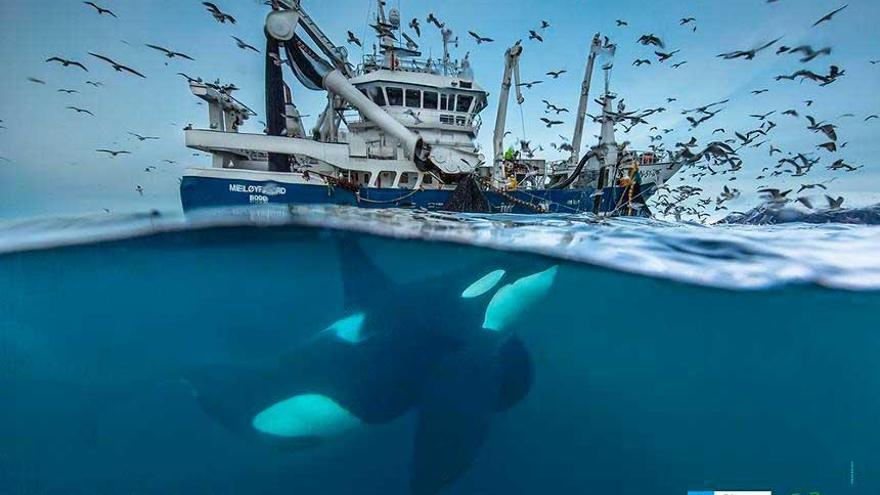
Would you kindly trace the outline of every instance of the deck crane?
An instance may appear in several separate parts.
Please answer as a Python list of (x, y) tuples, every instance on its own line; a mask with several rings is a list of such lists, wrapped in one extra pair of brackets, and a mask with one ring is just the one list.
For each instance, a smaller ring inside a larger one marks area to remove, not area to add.
[(584, 126), (594, 65), (596, 58), (603, 48), (599, 32), (593, 38), (582, 84), (581, 92), (572, 142), (571, 158), (569, 162), (570, 166), (577, 164), (579, 160)]
[(347, 59), (348, 55), (346, 47), (335, 45), (300, 5), (300, 0), (275, 0), (282, 9), (273, 11), (266, 20), (266, 28), (274, 38), (287, 41), (293, 38), (295, 29), (297, 24), (302, 27), (323, 54), (330, 58), (336, 68), (349, 78), (353, 77), (354, 73)]
[(501, 180), (505, 177), (503, 140), (504, 138), (510, 90), (513, 84), (516, 89), (517, 104), (521, 104), (525, 101), (521, 91), (519, 62), (522, 51), (521, 39), (505, 51), (505, 65), (493, 138), (494, 164), (493, 170), (496, 175), (496, 180)]
[[(289, 41), (293, 39), (295, 30), (297, 25), (301, 26), (305, 32), (315, 45), (345, 77), (350, 78), (355, 76), (351, 65), (348, 61), (348, 53), (346, 47), (335, 45), (300, 5), (300, 0), (276, 0), (276, 9), (267, 17), (266, 28), (269, 35), (276, 40)], [(327, 105), (317, 121), (312, 134), (320, 134), (322, 141), (336, 141), (339, 127), (342, 122), (340, 111), (347, 107), (343, 101), (332, 93), (328, 93)], [(286, 101), (287, 107), (282, 113), (286, 115), (293, 113), (293, 117), (299, 117), (292, 101)], [(289, 129), (295, 122), (286, 122)]]

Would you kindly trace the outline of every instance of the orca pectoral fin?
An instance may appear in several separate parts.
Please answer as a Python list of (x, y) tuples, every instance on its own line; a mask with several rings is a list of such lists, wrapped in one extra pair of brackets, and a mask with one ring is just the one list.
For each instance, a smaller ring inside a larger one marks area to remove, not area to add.
[(496, 406), (500, 383), (496, 343), (483, 343), (463, 350), (445, 359), (437, 368), (426, 385), (420, 408), (416, 433), (411, 476), (411, 494), (416, 495), (433, 495), (466, 471), (478, 453), (488, 434), (491, 417)]

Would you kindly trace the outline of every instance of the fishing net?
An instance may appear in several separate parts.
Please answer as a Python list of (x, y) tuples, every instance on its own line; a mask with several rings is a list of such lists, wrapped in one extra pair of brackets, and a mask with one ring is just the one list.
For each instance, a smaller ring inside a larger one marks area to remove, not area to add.
[(487, 213), (491, 212), (491, 208), (487, 199), (473, 175), (470, 175), (460, 181), (448, 200), (444, 205), (444, 210), (457, 212), (480, 213)]

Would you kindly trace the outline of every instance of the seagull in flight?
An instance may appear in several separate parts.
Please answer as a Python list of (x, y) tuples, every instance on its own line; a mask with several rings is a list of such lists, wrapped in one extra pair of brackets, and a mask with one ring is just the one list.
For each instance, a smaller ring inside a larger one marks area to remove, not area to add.
[(717, 57), (722, 58), (727, 60), (739, 58), (743, 58), (747, 60), (753, 60), (757, 54), (757, 53), (771, 46), (781, 40), (782, 36), (761, 46), (747, 50), (738, 50), (717, 55)]
[(145, 46), (161, 52), (165, 54), (165, 56), (171, 59), (177, 57), (182, 58), (193, 61), (195, 60), (193, 58), (183, 53), (174, 51), (157, 45), (149, 44), (145, 44)]
[(418, 37), (420, 37), (421, 33), (419, 21), (417, 18), (413, 18), (409, 23), (409, 27), (415, 31)]
[(422, 124), (423, 120), (411, 109), (406, 109), (405, 113), (410, 116), (414, 119), (416, 125)]
[(202, 5), (205, 6), (207, 11), (210, 12), (215, 19), (222, 24), (224, 24), (228, 21), (232, 24), (236, 24), (236, 19), (232, 16), (228, 14), (221, 11), (214, 3), (208, 2), (202, 2)]
[(803, 45), (797, 47), (790, 50), (789, 53), (803, 53), (804, 55), (799, 61), (803, 63), (809, 62), (821, 55), (831, 55), (831, 47), (826, 47), (818, 50), (814, 50), (811, 46), (807, 45)]
[(825, 197), (829, 205), (829, 210), (837, 210), (841, 208), (844, 201), (844, 198), (841, 196), (835, 199), (827, 195)]
[(235, 36), (231, 36), (231, 38), (232, 38), (236, 41), (237, 47), (243, 50), (251, 50), (257, 53), (261, 53), (258, 49), (251, 45), (245, 42), (241, 39)]
[(664, 42), (658, 37), (652, 34), (641, 35), (637, 42), (645, 46), (652, 45), (656, 46), (660, 48), (665, 48)]
[(141, 142), (149, 140), (157, 140), (160, 138), (156, 137), (148, 136), (143, 136), (136, 133), (130, 132), (127, 133), (137, 138)]
[(127, 154), (131, 154), (131, 152), (130, 151), (122, 150), (117, 150), (101, 149), (97, 149), (96, 152), (100, 153), (104, 153), (109, 155), (114, 158), (119, 155)]
[(841, 7), (831, 12), (830, 12), (821, 18), (812, 25), (812, 27), (818, 26), (820, 23), (832, 20), (832, 17), (836, 14), (847, 8), (848, 5), (845, 5)]
[(53, 62), (61, 63), (64, 67), (75, 66), (80, 68), (87, 72), (89, 71), (81, 62), (70, 60), (55, 56), (47, 59), (44, 61), (48, 63)]
[(531, 81), (529, 82), (523, 82), (518, 84), (518, 86), (522, 87), (526, 87), (526, 88), (530, 89), (535, 85), (540, 84), (544, 81)]
[(427, 22), (430, 23), (434, 24), (438, 29), (442, 29), (445, 27), (445, 23), (441, 23), (437, 17), (432, 13), (429, 13), (427, 18)]
[(482, 44), (483, 43), (489, 43), (494, 42), (494, 39), (483, 37), (479, 35), (473, 31), (468, 31), (469, 35), (471, 35), (475, 40), (478, 45)]
[(89, 52), (89, 54), (108, 63), (112, 65), (113, 69), (119, 72), (128, 72), (132, 74), (140, 77), (146, 79), (146, 76), (135, 70), (131, 68), (124, 65), (120, 64), (105, 56)]
[(362, 47), (362, 42), (356, 36), (352, 31), (347, 31), (347, 43), (352, 44), (354, 44), (360, 47)]
[(560, 70), (556, 71), (550, 71), (546, 73), (547, 76), (551, 76), (554, 79), (556, 79), (561, 75), (567, 72), (567, 70)]
[(84, 113), (90, 115), (90, 116), (94, 116), (94, 114), (90, 111), (86, 109), (80, 108), (73, 106), (69, 106), (65, 108), (71, 110), (72, 110), (78, 113)]
[(667, 52), (655, 51), (655, 54), (658, 58), (658, 62), (662, 63), (674, 56), (674, 55), (680, 51), (681, 50), (673, 50), (675, 51)]
[(85, 1), (83, 3), (92, 7), (96, 10), (99, 15), (107, 14), (115, 18), (119, 17), (114, 13), (108, 9), (102, 7), (90, 1)]
[(196, 82), (197, 83), (201, 83), (203, 79), (199, 78), (194, 78), (184, 73), (180, 72), (176, 74), (179, 75), (183, 77), (190, 83)]

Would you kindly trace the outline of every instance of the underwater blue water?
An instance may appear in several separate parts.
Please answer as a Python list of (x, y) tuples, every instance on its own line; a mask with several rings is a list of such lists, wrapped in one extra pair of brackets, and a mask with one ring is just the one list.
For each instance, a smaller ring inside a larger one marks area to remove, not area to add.
[[(310, 342), (316, 333), (345, 317), (346, 282), (377, 266), (387, 279), (361, 289), (380, 296), (391, 284), (419, 288), (436, 277), (473, 270), (473, 281), (494, 270), (516, 266), (523, 275), (558, 265), (550, 293), (518, 318), (510, 329), (522, 340), (535, 373), (528, 394), (508, 410), (492, 415), (489, 433), (474, 459), (441, 493), (476, 494), (590, 493), (603, 494), (685, 494), (689, 490), (771, 490), (775, 493), (880, 494), (880, 227), (858, 225), (701, 226), (642, 219), (597, 220), (589, 216), (485, 217), (337, 208), (244, 210), (186, 219), (147, 215), (23, 221), (0, 226), (0, 494), (292, 494), (409, 494), (418, 410), (305, 450), (274, 448), (234, 433), (206, 413), (180, 372), (197, 367), (271, 360)], [(395, 300), (370, 299), (385, 324), (416, 309), (424, 314), (423, 324), (412, 325), (416, 334), (457, 328), (459, 309), (412, 297)], [(340, 254), (346, 245), (359, 245), (369, 258), (353, 265)], [(229, 405), (240, 399), (230, 390)], [(422, 287), (442, 293), (444, 286)]]

